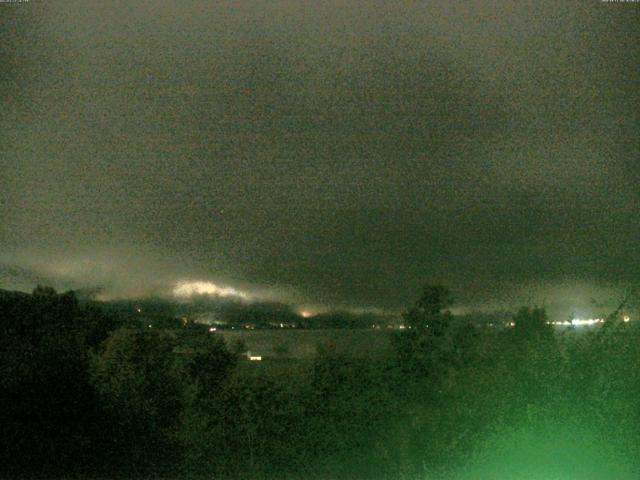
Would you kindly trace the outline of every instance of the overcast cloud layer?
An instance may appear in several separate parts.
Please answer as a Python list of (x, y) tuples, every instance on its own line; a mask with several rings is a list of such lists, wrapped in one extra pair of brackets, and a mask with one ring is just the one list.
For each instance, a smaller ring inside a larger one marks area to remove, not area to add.
[(1, 90), (0, 127), (0, 261), (4, 266), (3, 288), (21, 288), (32, 280), (16, 280), (22, 271), (66, 285), (100, 285), (115, 295), (135, 295), (162, 289), (181, 279), (196, 279), (253, 292), (270, 299), (309, 305), (398, 309), (414, 300), (423, 282), (449, 284), (461, 305), (503, 308), (522, 301), (547, 302), (561, 311), (588, 309), (591, 298), (606, 299), (640, 279), (639, 116), (639, 4), (584, 2), (359, 2), (345, 1), (195, 2), (189, 1), (63, 2), (37, 1), (0, 5)]

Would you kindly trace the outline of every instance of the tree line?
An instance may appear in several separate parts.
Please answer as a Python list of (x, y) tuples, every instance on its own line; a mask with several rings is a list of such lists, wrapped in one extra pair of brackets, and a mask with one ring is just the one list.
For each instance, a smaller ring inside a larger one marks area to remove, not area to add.
[(319, 348), (313, 360), (250, 366), (220, 338), (188, 325), (154, 329), (99, 307), (100, 303), (80, 303), (72, 291), (60, 294), (48, 287), (37, 287), (32, 294), (0, 294), (0, 475), (4, 478), (279, 478), (344, 479), (367, 478), (516, 478), (524, 470), (550, 476), (580, 473), (583, 478), (637, 478), (640, 455), (640, 346), (636, 324), (611, 319), (605, 325), (585, 333), (569, 331), (561, 336), (550, 326), (544, 309), (524, 307), (513, 316), (514, 327), (500, 330), (478, 328), (472, 321), (458, 321), (449, 311), (453, 301), (448, 288), (428, 285), (403, 317), (410, 329), (392, 333), (394, 357), (364, 360), (327, 347)]

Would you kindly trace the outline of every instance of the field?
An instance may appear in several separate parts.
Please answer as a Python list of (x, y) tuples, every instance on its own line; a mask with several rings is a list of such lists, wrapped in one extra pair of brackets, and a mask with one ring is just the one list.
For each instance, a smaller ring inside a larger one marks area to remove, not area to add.
[(243, 330), (233, 331), (227, 330), (216, 333), (223, 336), (227, 344), (231, 348), (241, 340), (252, 355), (262, 356), (263, 361), (279, 359), (307, 359), (314, 356), (319, 347), (331, 350), (338, 353), (359, 358), (378, 358), (389, 355), (391, 351), (391, 340), (394, 331), (368, 329), (356, 330), (293, 330), (284, 329), (280, 330)]

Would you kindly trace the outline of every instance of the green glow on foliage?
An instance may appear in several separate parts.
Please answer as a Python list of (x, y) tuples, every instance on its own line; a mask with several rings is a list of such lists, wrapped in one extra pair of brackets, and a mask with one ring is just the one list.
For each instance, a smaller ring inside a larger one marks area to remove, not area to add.
[(468, 467), (451, 478), (458, 480), (620, 480), (638, 479), (638, 474), (633, 472), (630, 466), (631, 462), (620, 449), (611, 444), (612, 440), (619, 443), (620, 439), (604, 438), (586, 428), (571, 429), (563, 426), (552, 426), (544, 428), (524, 428), (496, 434), (484, 444)]

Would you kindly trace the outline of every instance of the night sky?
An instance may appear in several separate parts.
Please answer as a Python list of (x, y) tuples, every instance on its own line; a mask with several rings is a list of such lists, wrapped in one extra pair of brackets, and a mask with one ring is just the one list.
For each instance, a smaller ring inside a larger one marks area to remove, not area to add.
[(418, 2), (275, 0), (264, 2), (125, 1), (105, 2), (33, 0), (26, 3), (0, 3), (0, 288), (30, 289), (43, 278), (58, 288), (102, 287), (106, 296), (134, 296), (165, 291), (181, 280), (198, 280), (246, 292), (256, 298), (286, 302), (312, 309), (351, 308), (397, 311), (414, 301), (424, 283), (443, 283), (453, 291), (460, 309), (506, 309), (522, 303), (545, 303), (554, 315), (584, 314), (608, 307), (640, 279), (640, 88), (640, 7), (639, 3), (467, 1)]

